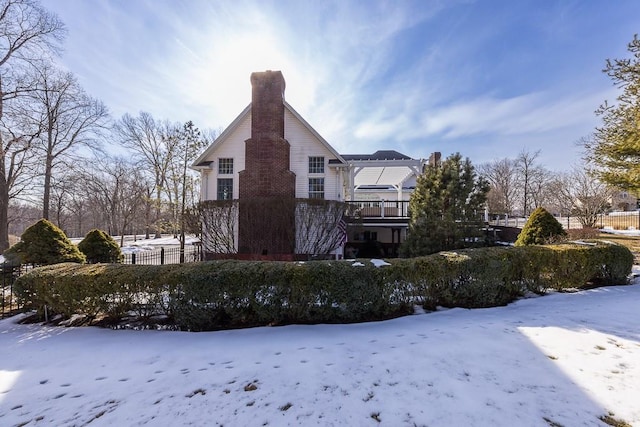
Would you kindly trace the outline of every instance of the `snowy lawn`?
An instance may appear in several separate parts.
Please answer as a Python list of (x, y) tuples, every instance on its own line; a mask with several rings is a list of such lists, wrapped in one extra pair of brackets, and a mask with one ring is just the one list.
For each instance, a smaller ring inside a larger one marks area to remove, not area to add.
[(15, 324), (16, 318), (0, 321), (0, 426), (85, 426), (185, 425), (208, 426), (308, 426), (606, 426), (599, 418), (613, 413), (612, 417), (640, 427), (640, 283), (633, 286), (603, 288), (570, 294), (555, 294), (518, 301), (506, 307), (470, 310), (454, 309), (365, 324), (268, 327), (230, 331), (199, 333), (150, 331), (116, 331), (91, 327), (70, 328)]

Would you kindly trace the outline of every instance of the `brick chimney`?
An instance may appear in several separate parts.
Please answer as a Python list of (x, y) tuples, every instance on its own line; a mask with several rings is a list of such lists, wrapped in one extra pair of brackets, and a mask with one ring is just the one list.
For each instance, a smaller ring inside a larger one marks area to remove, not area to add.
[[(239, 172), (239, 198), (241, 203), (239, 225), (239, 250), (244, 253), (261, 254), (289, 254), (294, 252), (295, 231), (293, 211), (282, 212), (280, 208), (275, 207), (278, 201), (291, 200), (295, 199), (295, 175), (290, 169), (290, 145), (284, 137), (284, 98), (285, 82), (281, 71), (252, 72), (251, 138), (245, 141), (245, 170)], [(276, 237), (266, 231), (280, 229)], [(262, 220), (256, 208), (263, 214)], [(292, 232), (282, 232), (283, 228)]]

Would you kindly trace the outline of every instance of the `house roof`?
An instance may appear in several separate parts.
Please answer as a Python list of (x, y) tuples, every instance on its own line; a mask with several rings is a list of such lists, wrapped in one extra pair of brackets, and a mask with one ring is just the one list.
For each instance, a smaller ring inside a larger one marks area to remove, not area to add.
[[(211, 163), (207, 159), (211, 153), (231, 135), (251, 112), (251, 102), (216, 139), (192, 164), (191, 168), (196, 169), (200, 169), (204, 167), (208, 167)], [(285, 100), (284, 106), (292, 115), (332, 153), (336, 158), (329, 161), (331, 165), (346, 165), (347, 163), (343, 157), (290, 105)]]
[(405, 181), (412, 176), (420, 173), (422, 169), (423, 160), (415, 159), (394, 150), (379, 150), (372, 154), (346, 154), (341, 156), (354, 168), (354, 185), (356, 188), (365, 187), (372, 187), (385, 188), (392, 187), (396, 188), (404, 186)]
[(395, 160), (415, 160), (410, 157), (398, 152), (394, 150), (379, 150), (372, 154), (345, 154), (341, 156), (345, 159), (349, 161), (353, 160), (354, 161), (358, 160), (365, 161)]
[(356, 187), (367, 186), (389, 187), (402, 185), (415, 171), (406, 166), (392, 167), (382, 167), (373, 166), (362, 168), (355, 176), (355, 181), (354, 183)]

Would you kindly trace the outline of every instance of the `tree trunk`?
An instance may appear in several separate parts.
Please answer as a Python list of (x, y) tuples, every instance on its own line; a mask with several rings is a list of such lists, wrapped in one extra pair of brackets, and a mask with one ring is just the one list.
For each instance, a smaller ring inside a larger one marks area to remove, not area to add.
[(0, 182), (0, 253), (9, 248), (8, 229), (8, 211), (9, 201), (8, 186), (6, 182)]
[(156, 232), (155, 237), (157, 239), (162, 237), (161, 235), (161, 231), (159, 222), (161, 214), (161, 190), (159, 185), (156, 191), (156, 221), (155, 228)]
[(48, 153), (46, 160), (44, 176), (43, 204), (43, 211), (42, 218), (49, 220), (50, 210), (50, 196), (51, 188), (52, 166), (52, 158)]

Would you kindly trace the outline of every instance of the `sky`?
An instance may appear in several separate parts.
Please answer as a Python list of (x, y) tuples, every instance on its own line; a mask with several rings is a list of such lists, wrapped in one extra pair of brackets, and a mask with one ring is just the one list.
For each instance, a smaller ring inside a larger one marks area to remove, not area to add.
[(628, 58), (627, 45), (639, 30), (640, 3), (636, 0), (486, 0), (350, 1), (262, 0), (258, 1), (172, 0), (42, 0), (42, 6), (59, 15), (69, 30), (59, 64), (75, 73), (87, 92), (103, 101), (116, 119), (127, 113), (150, 112), (155, 118), (181, 122), (191, 120), (200, 128), (224, 129), (251, 102), (250, 74), (255, 71), (282, 70), (286, 83), (285, 99), (341, 154), (371, 153), (380, 149), (392, 149), (416, 158), (426, 158), (436, 150), (446, 156), (457, 151), (477, 164), (539, 150), (539, 162), (551, 170), (565, 170), (580, 162), (581, 148), (577, 141), (589, 135), (600, 122), (594, 112), (603, 101), (614, 101), (619, 91), (602, 71), (607, 58)]
[[(505, 307), (469, 310), (458, 308), (411, 315), (387, 321), (340, 325), (296, 325), (198, 333), (148, 330), (115, 330), (92, 327), (67, 327), (36, 324), (17, 324), (18, 317), (0, 320), (0, 421), (1, 425), (110, 426), (381, 426), (586, 426), (627, 425), (640, 426), (640, 343), (639, 278), (634, 285), (601, 288), (571, 293), (552, 293), (543, 297), (521, 299)], [(609, 416), (607, 425), (600, 419)]]

